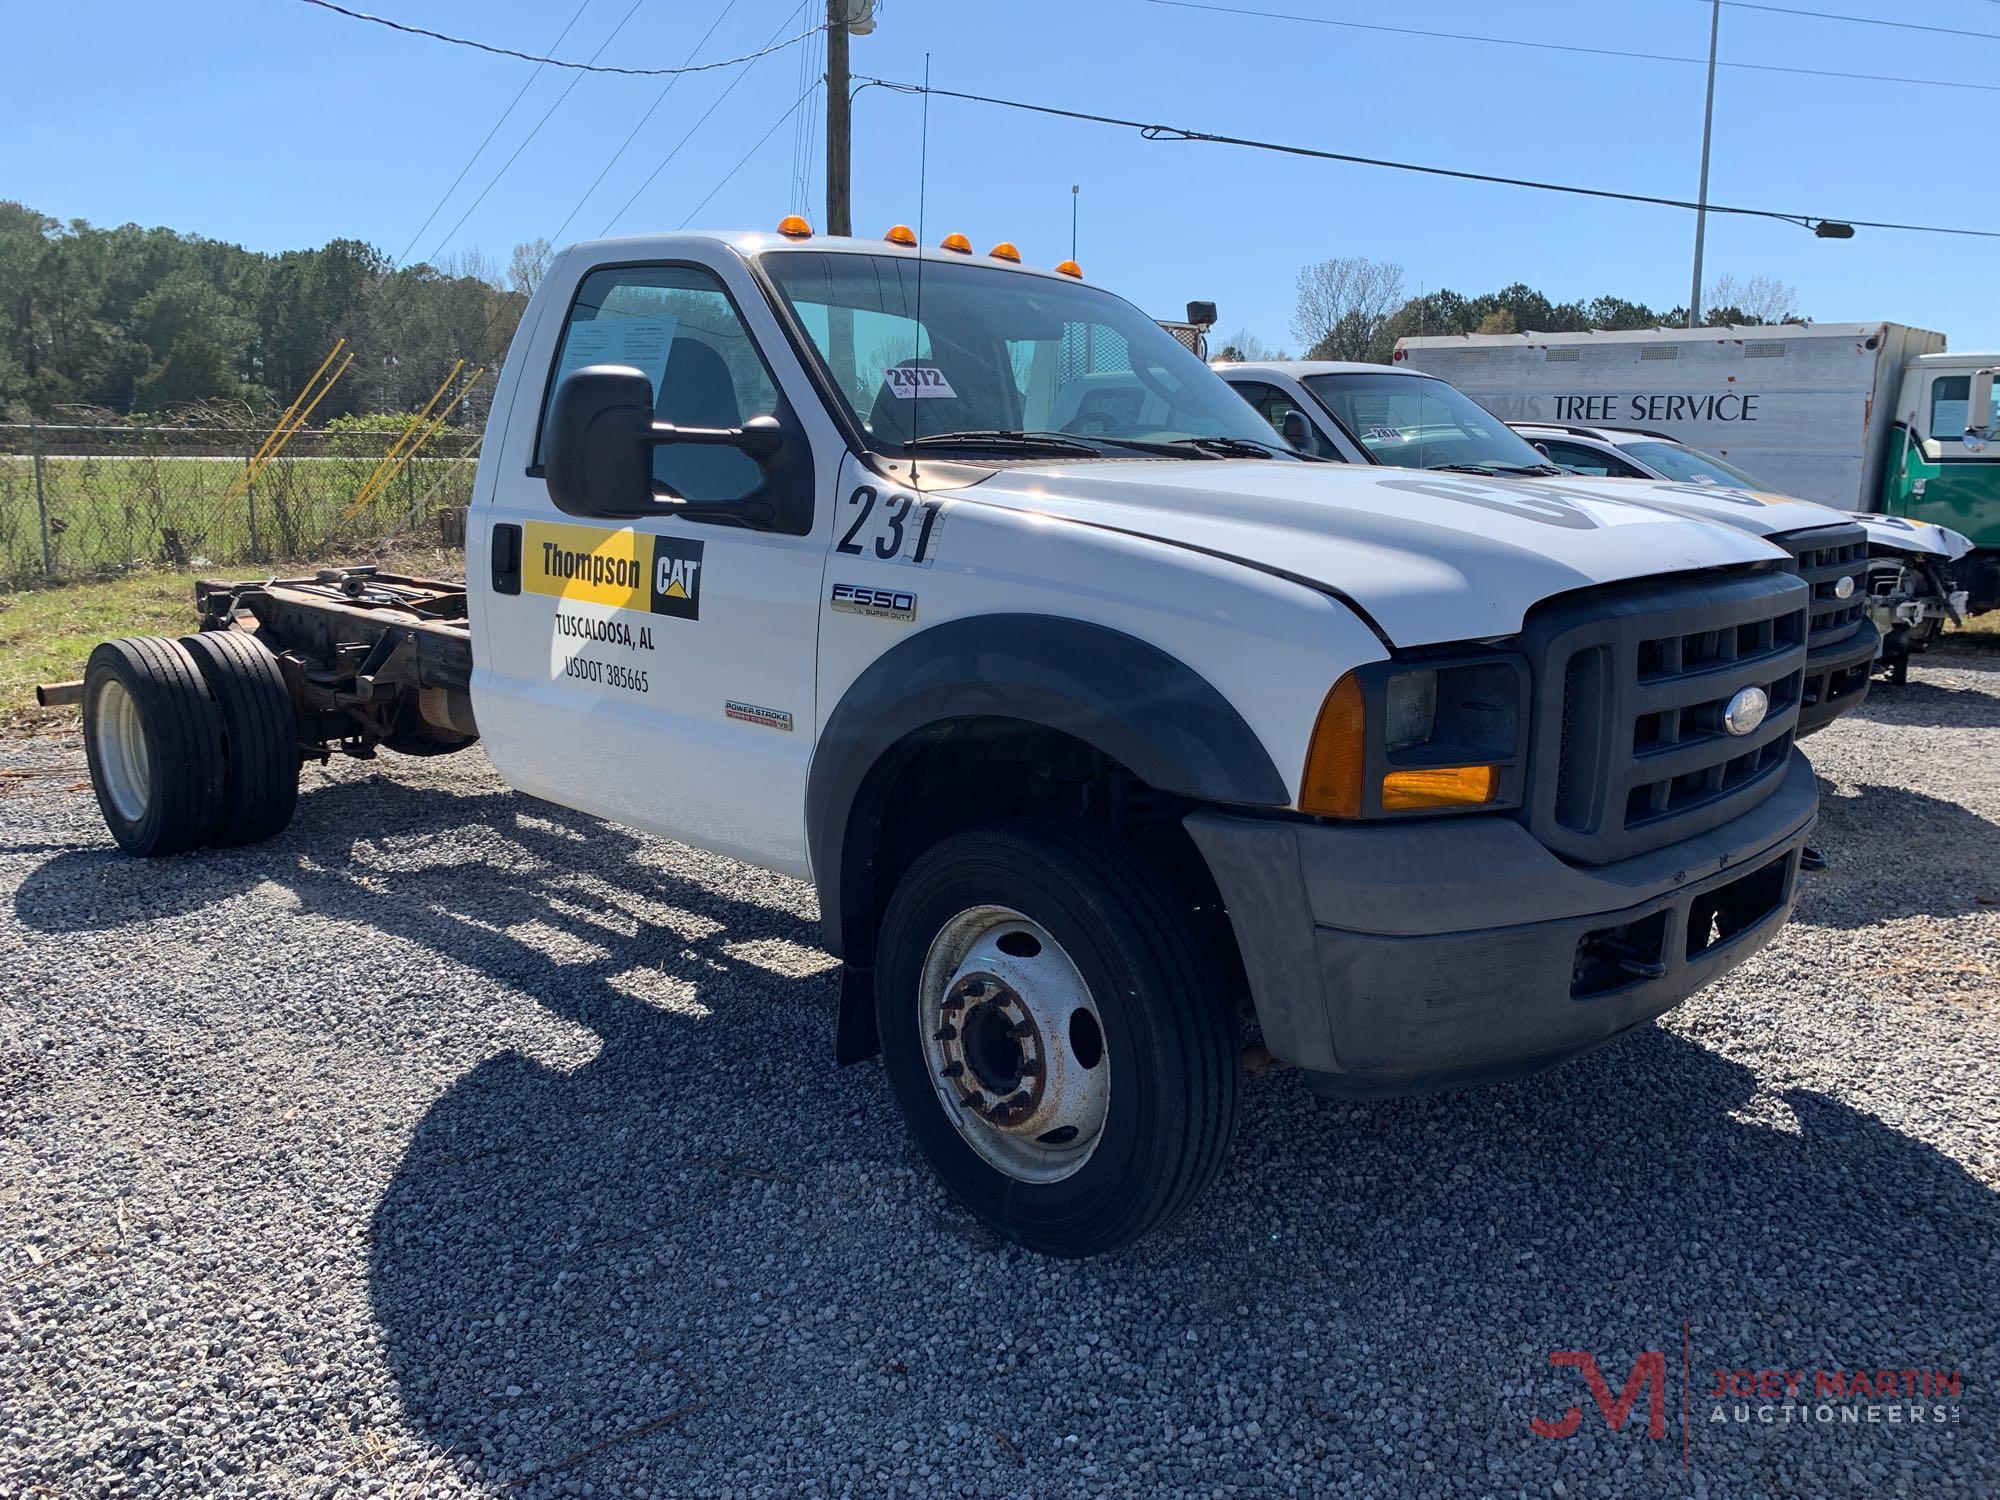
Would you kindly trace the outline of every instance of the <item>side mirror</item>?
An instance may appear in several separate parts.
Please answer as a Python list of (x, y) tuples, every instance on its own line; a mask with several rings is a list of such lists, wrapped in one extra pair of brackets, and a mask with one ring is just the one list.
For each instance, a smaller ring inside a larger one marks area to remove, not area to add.
[(1995, 369), (1989, 368), (1974, 372), (1970, 378), (1967, 423), (1962, 442), (1968, 450), (1980, 451), (1993, 434), (1989, 431), (1992, 419)]
[(1217, 306), (1211, 301), (1191, 301), (1186, 304), (1186, 322), (1204, 330), (1214, 326), (1217, 321)]
[(1314, 435), (1310, 421), (1304, 413), (1295, 408), (1287, 408), (1281, 419), (1279, 432), (1288, 445), (1298, 451), (1310, 453), (1314, 450)]
[(729, 519), (752, 525), (768, 524), (777, 516), (774, 505), (759, 499), (712, 503), (686, 501), (657, 491), (652, 480), (651, 450), (658, 445), (685, 443), (735, 447), (767, 467), (784, 446), (783, 432), (774, 416), (758, 416), (735, 428), (691, 428), (654, 420), (654, 388), (646, 375), (632, 366), (596, 364), (573, 371), (559, 382), (544, 435), (546, 483), (555, 506), (567, 514), (585, 517), (630, 518), (654, 514), (673, 514), (702, 519)]

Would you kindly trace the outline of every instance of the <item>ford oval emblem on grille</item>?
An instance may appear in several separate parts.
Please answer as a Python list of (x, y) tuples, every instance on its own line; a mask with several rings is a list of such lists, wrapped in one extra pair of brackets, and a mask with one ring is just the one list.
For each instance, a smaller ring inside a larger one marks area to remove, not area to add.
[(1837, 580), (1834, 586), (1835, 597), (1842, 600), (1848, 599), (1854, 593), (1855, 583), (1852, 575), (1844, 575)]
[(1765, 719), (1769, 706), (1768, 694), (1761, 687), (1749, 686), (1741, 689), (1729, 699), (1724, 709), (1723, 724), (1728, 733), (1735, 737), (1751, 734)]

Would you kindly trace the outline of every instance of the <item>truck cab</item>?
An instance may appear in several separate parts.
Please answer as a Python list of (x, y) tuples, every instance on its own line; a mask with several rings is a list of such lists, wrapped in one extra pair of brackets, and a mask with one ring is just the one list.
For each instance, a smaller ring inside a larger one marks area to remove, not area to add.
[(520, 791), (812, 882), (842, 984), (827, 1030), (839, 1061), (880, 1057), (912, 1138), (953, 1195), (995, 1231), (1053, 1255), (1089, 1255), (1127, 1244), (1187, 1211), (1222, 1168), (1240, 1100), (1242, 1020), (1317, 1092), (1354, 1097), (1450, 1087), (1531, 1073), (1641, 1027), (1775, 938), (1791, 910), (1818, 794), (1797, 738), (1812, 597), (1781, 554), (1747, 532), (1569, 489), (1312, 461), (1292, 451), (1194, 354), (1072, 266), (1031, 269), (1011, 246), (819, 237), (792, 220), (778, 233), (686, 233), (577, 244), (555, 261), (521, 323), (497, 390), (470, 510), (464, 583), (334, 569), (316, 578), (203, 582), (197, 636), (105, 643), (75, 691), (106, 825), (143, 856), (280, 834), (299, 755), (458, 751), (476, 743)]
[(1736, 527), (1781, 549), (1814, 592), (1813, 618), (1800, 731), (1809, 735), (1864, 701), (1882, 638), (1867, 604), (1869, 538), (1856, 519), (1808, 501), (1699, 483), (1578, 474), (1560, 465), (1473, 398), (1438, 377), (1405, 367), (1325, 360), (1217, 364), (1224, 379), (1281, 430), (1289, 411), (1310, 452), (1344, 461), (1443, 472), (1469, 472), (1552, 494), (1589, 493), (1611, 502), (1642, 505)]
[(2000, 358), (1990, 354), (1931, 353), (1913, 357), (1904, 368), (1884, 470), (1880, 508), (1885, 514), (1964, 534), (1975, 549), (1957, 559), (1957, 578), (1977, 611), (2000, 607), (2000, 393), (1995, 380)]

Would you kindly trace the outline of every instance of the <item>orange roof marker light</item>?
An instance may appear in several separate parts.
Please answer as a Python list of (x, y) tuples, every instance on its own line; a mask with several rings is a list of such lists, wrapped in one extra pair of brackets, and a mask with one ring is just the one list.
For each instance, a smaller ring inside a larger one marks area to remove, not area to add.
[(1079, 264), (1073, 260), (1064, 260), (1055, 266), (1055, 272), (1080, 279), (1083, 273)]
[(993, 247), (988, 253), (988, 257), (1004, 260), (1018, 264), (1021, 260), (1021, 254), (1017, 247), (1011, 242), (1003, 241)]
[(946, 235), (940, 243), (940, 248), (957, 253), (966, 254), (972, 254), (972, 245), (967, 236), (958, 232), (953, 232)]
[(800, 215), (792, 214), (784, 217), (777, 226), (777, 232), (790, 238), (804, 238), (811, 237), (813, 231), (808, 221)]
[(885, 242), (906, 247), (914, 247), (918, 243), (916, 234), (908, 225), (896, 224), (891, 227), (884, 236)]

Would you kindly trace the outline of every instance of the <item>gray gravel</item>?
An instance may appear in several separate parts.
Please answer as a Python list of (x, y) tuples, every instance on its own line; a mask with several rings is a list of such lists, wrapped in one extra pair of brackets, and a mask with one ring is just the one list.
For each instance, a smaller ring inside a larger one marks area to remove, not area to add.
[[(144, 864), (118, 857), (98, 824), (73, 739), (0, 745), (0, 1495), (647, 1494), (1991, 1494), (2000, 1490), (1993, 1382), (2000, 1377), (2000, 658), (1939, 659), (1814, 741), (1834, 871), (1811, 879), (1799, 922), (1767, 953), (1648, 1033), (1534, 1081), (1438, 1098), (1360, 1105), (1321, 1103), (1283, 1071), (1253, 1078), (1230, 1169), (1192, 1220), (1124, 1255), (1084, 1265), (1043, 1262), (996, 1243), (949, 1205), (904, 1140), (878, 1066), (830, 1067), (834, 982), (804, 886), (507, 794), (478, 755), (311, 768), (295, 827), (266, 847)], [(1855, 1369), (1961, 1370), (1943, 1422), (1739, 1421), (1703, 1398), (1717, 1369)], [(1614, 1436), (1558, 1350), (1593, 1351), (1614, 1391), (1645, 1350), (1667, 1356), (1666, 1437), (1648, 1436), (1646, 1398)], [(1529, 1431), (1574, 1404), (1583, 1420), (1568, 1440)], [(1683, 1467), (1683, 1332), (1694, 1378)]]

